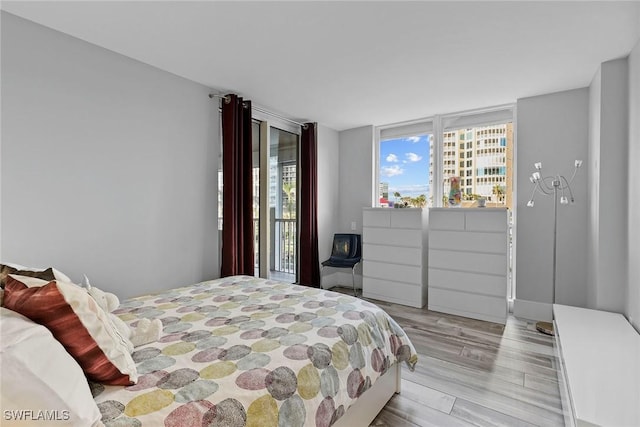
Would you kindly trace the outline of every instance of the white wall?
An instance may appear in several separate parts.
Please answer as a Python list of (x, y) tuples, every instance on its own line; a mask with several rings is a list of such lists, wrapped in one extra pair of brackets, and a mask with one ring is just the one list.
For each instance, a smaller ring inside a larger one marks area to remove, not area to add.
[[(534, 170), (534, 163), (540, 160), (543, 164), (543, 175), (556, 174), (571, 175), (575, 159), (582, 159), (587, 166), (588, 144), (588, 90), (584, 88), (522, 99), (517, 102), (518, 122), (517, 137), (518, 143), (517, 172), (518, 215), (517, 228), (518, 250), (517, 254), (515, 316), (540, 320), (551, 320), (553, 260), (553, 197), (536, 196), (534, 208), (528, 208), (526, 204), (532, 189), (529, 177)], [(575, 198), (575, 205), (558, 205), (558, 270), (556, 292), (556, 303), (585, 307), (587, 300), (587, 172), (583, 166), (572, 186)]]
[[(599, 229), (599, 215), (600, 211), (599, 206), (599, 174), (598, 169), (600, 153), (599, 138), (601, 126), (600, 118), (601, 92), (601, 69), (600, 66), (596, 72), (589, 88), (589, 135), (588, 158), (588, 189), (590, 201), (588, 208), (588, 260), (596, 260), (600, 258)], [(587, 306), (594, 307), (597, 299), (597, 282), (599, 275), (599, 262), (593, 262), (588, 264)], [(594, 143), (597, 139), (598, 144)]]
[(589, 112), (590, 123), (589, 142), (589, 193), (590, 203), (588, 212), (589, 236), (589, 253), (588, 297), (587, 306), (591, 308), (622, 313), (625, 306), (627, 279), (627, 188), (628, 176), (627, 172), (628, 136), (628, 65), (626, 58), (602, 63), (594, 78), (590, 87)]
[[(362, 233), (362, 207), (371, 207), (372, 199), (374, 153), (373, 154), (374, 126), (365, 126), (340, 132), (340, 141), (339, 154), (340, 158), (339, 175), (340, 212), (337, 232), (349, 232)], [(354, 231), (351, 227), (352, 221), (356, 226)]]
[(319, 125), (318, 130), (317, 158), (318, 174), (318, 247), (320, 263), (330, 257), (333, 235), (337, 230), (339, 206), (339, 174), (337, 173), (339, 168), (339, 136), (338, 132), (329, 128)]
[[(373, 151), (374, 131), (374, 126), (366, 126), (339, 132), (339, 164), (332, 169), (340, 177), (336, 187), (339, 197), (339, 210), (333, 232), (354, 233), (362, 234), (362, 207), (371, 207), (372, 196), (374, 155)], [(350, 270), (342, 269), (331, 271), (327, 268), (323, 281), (323, 287), (330, 287), (337, 284), (351, 287), (352, 278)], [(362, 287), (361, 265), (356, 268), (356, 287)], [(355, 229), (352, 229), (352, 223), (355, 223)]]
[(629, 114), (628, 175), (628, 208), (627, 221), (628, 225), (627, 234), (628, 238), (627, 265), (627, 282), (625, 316), (640, 333), (640, 204), (640, 152), (640, 40), (634, 48), (628, 58), (628, 74)]
[(3, 260), (25, 264), (57, 267), (79, 282), (85, 272), (95, 285), (125, 297), (193, 283), (218, 276), (219, 269), (216, 231), (218, 136), (217, 103), (209, 100), (207, 88), (90, 44), (2, 12), (2, 52), (1, 251)]

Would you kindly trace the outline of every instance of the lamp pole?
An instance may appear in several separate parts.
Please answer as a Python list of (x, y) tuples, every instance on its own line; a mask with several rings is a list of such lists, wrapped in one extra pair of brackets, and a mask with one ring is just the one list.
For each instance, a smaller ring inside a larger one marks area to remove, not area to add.
[(555, 176), (557, 178), (552, 181), (552, 185), (554, 189), (554, 226), (553, 237), (554, 241), (553, 246), (553, 269), (552, 292), (552, 305), (555, 304), (556, 298), (556, 289), (557, 267), (557, 226), (558, 190), (560, 186), (560, 180), (559, 176)]
[[(553, 265), (552, 288), (552, 311), (556, 300), (557, 261), (557, 226), (558, 220), (557, 216), (558, 208), (558, 191), (562, 193), (560, 200), (560, 204), (568, 204), (569, 200), (565, 195), (565, 189), (570, 196), (570, 202), (573, 203), (574, 199), (571, 188), (571, 184), (578, 170), (582, 164), (582, 160), (575, 160), (573, 176), (568, 180), (562, 175), (549, 176), (547, 177), (542, 176), (542, 163), (538, 162), (534, 165), (536, 170), (530, 178), (534, 188), (530, 199), (527, 203), (528, 207), (534, 207), (534, 197), (537, 191), (548, 196), (552, 195), (554, 200), (554, 216), (553, 239)], [(541, 321), (536, 323), (537, 330), (548, 335), (554, 335), (554, 330), (553, 323)]]

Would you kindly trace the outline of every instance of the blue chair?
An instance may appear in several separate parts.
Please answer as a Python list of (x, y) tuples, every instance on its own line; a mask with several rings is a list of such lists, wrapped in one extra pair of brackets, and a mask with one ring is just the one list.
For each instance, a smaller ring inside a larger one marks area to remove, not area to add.
[(322, 262), (321, 277), (322, 279), (322, 271), (324, 267), (345, 268), (352, 268), (352, 281), (354, 296), (357, 296), (355, 285), (355, 267), (361, 262), (361, 234), (356, 234), (338, 233), (334, 235), (331, 255), (329, 259)]

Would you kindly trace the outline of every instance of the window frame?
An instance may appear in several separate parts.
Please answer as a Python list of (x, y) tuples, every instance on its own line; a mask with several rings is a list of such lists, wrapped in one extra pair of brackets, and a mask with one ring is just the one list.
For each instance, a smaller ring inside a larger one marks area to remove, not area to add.
[[(509, 261), (510, 271), (507, 288), (507, 296), (509, 303), (509, 311), (511, 311), (516, 293), (516, 285), (515, 280), (516, 274), (517, 240), (517, 209), (518, 203), (517, 182), (517, 113), (515, 102), (486, 108), (469, 110), (446, 114), (432, 116), (410, 121), (375, 127), (374, 155), (374, 183), (372, 195), (372, 206), (379, 207), (380, 157), (381, 130), (403, 126), (407, 124), (430, 123), (432, 127), (433, 143), (431, 154), (433, 158), (433, 166), (429, 172), (433, 177), (433, 182), (443, 182), (443, 154), (445, 150), (444, 143), (444, 133), (456, 127), (451, 125), (457, 121), (461, 123), (456, 128), (467, 126), (471, 127), (486, 126), (511, 121), (513, 129), (512, 176), (512, 198), (510, 231), (511, 235), (511, 257)], [(433, 190), (433, 208), (442, 208), (443, 186), (438, 184)], [(485, 118), (486, 120), (469, 125), (474, 118), (479, 119)], [(470, 161), (465, 158), (456, 161)]]
[[(513, 157), (512, 161), (513, 177), (512, 199), (514, 204), (511, 210), (515, 211), (516, 201), (516, 146), (516, 103), (510, 103), (489, 107), (444, 114), (438, 114), (428, 117), (378, 126), (375, 128), (374, 165), (372, 200), (372, 206), (380, 208), (380, 145), (382, 141), (397, 138), (414, 136), (429, 133), (433, 135), (432, 165), (430, 172), (432, 174), (434, 183), (443, 182), (444, 138), (444, 133), (464, 126), (473, 127), (485, 126), (512, 121), (514, 130), (513, 139)], [(434, 185), (433, 192), (433, 207), (443, 207), (443, 185)], [(458, 161), (468, 161), (465, 153), (463, 158), (459, 158)], [(465, 147), (461, 154), (466, 152), (467, 148)]]
[(373, 176), (374, 184), (372, 194), (372, 202), (371, 206), (380, 207), (380, 142), (397, 138), (428, 134), (435, 134), (434, 126), (431, 118), (425, 118), (423, 119), (413, 120), (375, 127), (375, 134), (374, 161), (374, 171)]

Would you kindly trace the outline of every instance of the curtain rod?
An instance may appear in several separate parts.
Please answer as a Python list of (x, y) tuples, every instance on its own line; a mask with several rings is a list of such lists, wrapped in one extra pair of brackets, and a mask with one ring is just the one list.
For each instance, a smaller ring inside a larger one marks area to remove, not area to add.
[[(258, 106), (252, 105), (252, 108), (255, 110), (282, 120), (290, 122), (300, 126), (307, 130), (308, 125), (304, 123), (301, 123), (291, 119), (264, 109)], [(228, 95), (209, 94), (209, 98), (214, 98), (224, 99), (225, 101), (229, 99)]]

